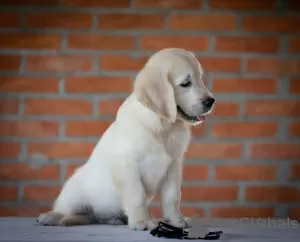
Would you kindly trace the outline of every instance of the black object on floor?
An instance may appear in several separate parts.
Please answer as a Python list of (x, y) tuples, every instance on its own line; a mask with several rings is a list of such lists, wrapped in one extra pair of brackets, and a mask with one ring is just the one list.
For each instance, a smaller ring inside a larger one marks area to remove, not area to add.
[(188, 230), (183, 229), (181, 228), (175, 227), (169, 224), (163, 222), (159, 222), (158, 227), (152, 230), (151, 230), (150, 234), (156, 237), (161, 237), (173, 239), (179, 239), (194, 240), (198, 239), (211, 240), (216, 240), (220, 238), (220, 235), (224, 232), (220, 231), (216, 231), (207, 233), (204, 237), (191, 238), (190, 239)]

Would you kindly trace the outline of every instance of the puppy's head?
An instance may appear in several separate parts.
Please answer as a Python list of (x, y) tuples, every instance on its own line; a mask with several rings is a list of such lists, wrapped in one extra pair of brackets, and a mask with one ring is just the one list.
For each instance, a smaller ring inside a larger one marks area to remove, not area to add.
[(144, 105), (156, 113), (174, 123), (178, 119), (182, 120), (192, 125), (196, 125), (205, 120), (205, 114), (209, 113), (213, 107), (215, 100), (212, 95), (203, 84), (202, 77), (203, 72), (199, 62), (192, 53), (182, 49), (173, 48), (162, 50), (153, 55), (148, 61), (143, 69), (138, 74), (134, 86), (134, 91), (136, 94), (139, 101)]

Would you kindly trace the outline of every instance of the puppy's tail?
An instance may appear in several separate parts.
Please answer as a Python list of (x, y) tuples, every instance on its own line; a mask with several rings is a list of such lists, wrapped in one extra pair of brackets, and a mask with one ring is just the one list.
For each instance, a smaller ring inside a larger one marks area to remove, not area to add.
[(65, 215), (61, 213), (53, 211), (51, 211), (40, 215), (37, 221), (40, 225), (49, 226), (69, 226), (82, 225), (86, 225), (95, 223), (95, 219), (86, 215), (77, 214), (71, 215)]

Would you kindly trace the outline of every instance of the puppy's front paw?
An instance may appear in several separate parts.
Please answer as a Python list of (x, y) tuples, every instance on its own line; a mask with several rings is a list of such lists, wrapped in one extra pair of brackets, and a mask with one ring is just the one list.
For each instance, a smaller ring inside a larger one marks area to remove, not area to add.
[(181, 216), (179, 217), (175, 217), (171, 219), (168, 219), (167, 222), (172, 225), (176, 227), (183, 228), (188, 228), (190, 227), (190, 223), (191, 219), (187, 217), (187, 218)]
[(137, 230), (141, 231), (146, 230), (151, 230), (157, 227), (158, 226), (158, 222), (160, 221), (156, 220), (147, 220), (143, 221), (139, 220), (141, 221), (135, 221), (129, 222), (129, 227), (133, 230)]

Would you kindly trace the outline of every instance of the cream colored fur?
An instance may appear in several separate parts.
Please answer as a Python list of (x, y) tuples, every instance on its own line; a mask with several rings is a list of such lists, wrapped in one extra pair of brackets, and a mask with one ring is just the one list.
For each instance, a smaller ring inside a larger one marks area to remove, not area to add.
[[(95, 223), (122, 224), (128, 224), (130, 228), (141, 230), (154, 228), (157, 224), (148, 211), (147, 206), (155, 194), (159, 195), (164, 219), (176, 226), (185, 227), (186, 223), (185, 217), (181, 214), (179, 207), (181, 197), (180, 188), (183, 157), (190, 141), (190, 126), (199, 124), (201, 122), (189, 121), (177, 111), (177, 104), (181, 107), (187, 115), (198, 116), (206, 112), (200, 101), (211, 95), (205, 87), (201, 79), (202, 71), (201, 66), (193, 54), (185, 50), (172, 48), (162, 50), (153, 55), (136, 77), (133, 91), (118, 110), (116, 119), (106, 131), (94, 149), (88, 161), (73, 174), (66, 182), (51, 211), (40, 215), (38, 222), (43, 225), (57, 225), (66, 226)], [(192, 82), (192, 87), (184, 88), (179, 85), (188, 79)]]

